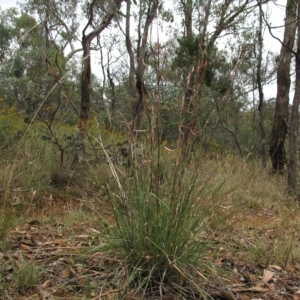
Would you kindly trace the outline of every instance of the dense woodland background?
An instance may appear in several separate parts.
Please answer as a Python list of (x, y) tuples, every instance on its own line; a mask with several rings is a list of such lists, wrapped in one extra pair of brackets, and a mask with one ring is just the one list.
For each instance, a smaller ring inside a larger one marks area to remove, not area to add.
[(144, 130), (144, 137), (149, 133), (149, 122), (158, 129), (154, 132), (160, 142), (174, 143), (180, 136), (192, 140), (195, 148), (199, 148), (216, 157), (225, 153), (266, 161), (266, 152), (269, 146), (274, 116), (276, 99), (264, 99), (262, 87), (275, 81), (280, 59), (279, 53), (273, 53), (263, 39), (269, 25), (271, 32), (277, 24), (268, 24), (268, 13), (276, 4), (284, 12), (285, 8), (272, 1), (209, 1), (179, 0), (178, 1), (20, 1), (18, 8), (1, 11), (1, 74), (0, 91), (2, 108), (13, 107), (29, 123), (37, 120), (48, 124), (50, 136), (57, 123), (86, 128), (86, 120), (96, 118), (100, 125), (112, 132), (116, 131), (127, 135), (129, 130)]

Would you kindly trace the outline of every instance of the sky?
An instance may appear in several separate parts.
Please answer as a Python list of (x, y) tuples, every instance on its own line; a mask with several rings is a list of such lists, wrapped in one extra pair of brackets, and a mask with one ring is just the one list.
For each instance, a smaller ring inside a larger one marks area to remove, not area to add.
[(6, 9), (10, 7), (16, 6), (16, 0), (0, 0), (0, 5), (1, 9)]

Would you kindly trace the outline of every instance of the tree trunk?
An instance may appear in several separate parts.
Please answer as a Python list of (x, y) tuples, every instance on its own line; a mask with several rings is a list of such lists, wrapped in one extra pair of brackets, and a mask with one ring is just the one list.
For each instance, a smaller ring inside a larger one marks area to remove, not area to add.
[(91, 70), (90, 47), (90, 41), (85, 37), (84, 36), (82, 43), (83, 49), (83, 68), (81, 80), (81, 104), (80, 109), (79, 140), (83, 141), (85, 135), (86, 129), (86, 125), (89, 117), (90, 101), (90, 91), (89, 93), (91, 74)]
[(96, 3), (93, 1), (90, 7), (90, 18), (88, 23), (85, 27), (83, 31), (82, 43), (83, 51), (83, 62), (82, 60), (83, 67), (81, 79), (81, 95), (80, 118), (79, 125), (78, 144), (79, 150), (76, 155), (75, 160), (83, 159), (84, 150), (84, 138), (86, 134), (86, 128), (87, 122), (89, 118), (90, 102), (90, 90), (89, 92), (91, 77), (91, 56), (90, 45), (93, 39), (99, 35), (109, 24), (113, 18), (116, 12), (117, 7), (121, 5), (122, 0), (112, 0), (110, 4), (107, 12), (99, 26), (87, 35), (84, 33), (92, 22), (93, 18), (93, 5)]
[(292, 49), (294, 44), (296, 27), (296, 10), (297, 4), (296, 0), (287, 0), (284, 36), (280, 54), (280, 59), (278, 64), (277, 79), (277, 94), (276, 101), (274, 122), (271, 135), (271, 139), (269, 151), (269, 156), (270, 154), (273, 170), (275, 172), (282, 173), (286, 163), (286, 154), (284, 145), (288, 127), (288, 118), (289, 96), (290, 86), (291, 82), (290, 75), (290, 66), (292, 55)]
[(232, 8), (234, 0), (226, 1), (222, 7), (216, 21), (215, 31), (211, 34), (208, 34), (208, 29), (209, 21), (213, 13), (212, 8), (213, 0), (208, 0), (203, 7), (203, 16), (199, 23), (201, 25), (199, 29), (199, 57), (194, 70), (191, 72), (187, 81), (185, 93), (183, 97), (183, 110), (184, 108), (182, 124), (180, 128), (181, 142), (182, 144), (187, 146), (187, 151), (189, 151), (190, 147), (195, 139), (197, 134), (197, 120), (200, 107), (202, 89), (204, 82), (207, 65), (209, 62), (209, 52), (213, 47), (217, 39), (221, 35), (223, 31), (227, 30), (235, 26), (239, 17), (243, 15), (247, 10), (250, 0), (246, 0), (233, 10)]
[[(259, 10), (259, 22), (258, 43), (258, 47), (257, 68), (257, 74), (256, 72), (257, 83), (259, 95), (259, 103), (258, 107), (259, 115), (259, 122), (261, 138), (261, 159), (263, 168), (266, 168), (266, 131), (264, 125), (264, 114), (263, 110), (264, 104), (264, 97), (262, 84), (261, 75), (262, 53), (263, 46), (262, 29), (263, 15), (262, 17), (263, 12), (260, 8)], [(260, 7), (261, 9), (262, 1), (262, 0), (260, 0)]]
[[(296, 67), (296, 77), (295, 92), (293, 101), (291, 114), (289, 126), (289, 153), (288, 174), (288, 186), (290, 194), (295, 195), (297, 188), (297, 155), (298, 157), (297, 148), (297, 142), (299, 122), (299, 114), (300, 92), (300, 22), (298, 18), (297, 26), (298, 33), (297, 34), (297, 44)], [(298, 17), (299, 19), (300, 13), (300, 0), (298, 0)]]
[(184, 10), (184, 14), (185, 32), (186, 36), (191, 37), (193, 36), (193, 28), (192, 24), (193, 24), (192, 20), (193, 10), (193, 0), (186, 0), (186, 2), (182, 2), (183, 10)]
[[(192, 99), (194, 94), (194, 90), (193, 90), (196, 77), (196, 72), (194, 68), (190, 73), (187, 79), (187, 82), (183, 98), (183, 109), (182, 113), (183, 125), (182, 129), (183, 139), (187, 139), (189, 132), (189, 122), (193, 109), (193, 103)], [(192, 17), (193, 11), (193, 0), (186, 0), (181, 2), (184, 13), (184, 35), (187, 37), (192, 39), (193, 35)]]
[(130, 92), (133, 96), (135, 94), (136, 90), (134, 82), (135, 81), (134, 77), (135, 71), (134, 54), (132, 48), (131, 38), (130, 31), (130, 27), (131, 7), (131, 0), (127, 0), (126, 19), (126, 46), (129, 56), (129, 80), (129, 84)]
[[(138, 42), (138, 49), (136, 75), (136, 86), (139, 95), (138, 102), (136, 106), (134, 120), (132, 130), (135, 134), (137, 130), (139, 130), (143, 112), (144, 112), (145, 105), (147, 93), (144, 81), (145, 66), (146, 60), (146, 52), (148, 40), (148, 35), (150, 27), (156, 15), (157, 10), (159, 1), (157, 0), (149, 1), (149, 7), (143, 33), (140, 37), (140, 39)], [(140, 29), (141, 24), (139, 24)]]
[[(109, 82), (111, 97), (111, 109), (112, 119), (114, 119), (115, 115), (116, 98), (115, 91), (115, 85), (112, 77), (110, 71), (110, 65), (108, 62), (107, 69), (107, 74)], [(110, 121), (110, 126), (113, 127), (112, 121), (111, 123)], [(111, 129), (113, 129), (112, 127)]]
[(136, 87), (138, 91), (139, 99), (138, 97), (138, 102), (136, 106), (135, 112), (135, 116), (133, 128), (133, 131), (138, 130), (140, 127), (142, 116), (143, 110), (144, 112), (145, 104), (146, 100), (147, 92), (144, 82), (138, 79), (137, 77)]
[[(198, 47), (199, 55), (196, 67), (192, 69), (187, 79), (186, 85), (186, 89), (183, 96), (182, 111), (182, 124), (180, 127), (181, 143), (184, 148), (184, 156), (189, 160), (189, 155), (195, 141), (197, 137), (197, 121), (198, 115), (200, 108), (200, 102), (205, 75), (207, 67), (207, 63), (208, 57), (207, 58), (208, 45), (204, 43), (207, 32), (208, 21), (211, 11), (211, 4), (212, 0), (209, 0), (204, 10), (204, 15), (203, 20), (201, 20), (202, 27)], [(188, 1), (185, 8), (185, 22), (187, 33), (189, 32), (188, 28), (189, 18), (186, 12), (190, 9), (190, 12), (192, 12), (192, 3)], [(192, 32), (188, 33), (192, 35)], [(187, 7), (190, 5), (190, 8)]]
[(90, 104), (90, 90), (91, 74), (91, 50), (90, 48), (92, 40), (96, 37), (109, 25), (115, 14), (118, 7), (120, 7), (122, 0), (113, 0), (111, 1), (107, 12), (99, 26), (98, 26), (92, 31), (87, 35), (85, 33), (88, 27), (92, 24), (93, 18), (93, 7), (97, 1), (93, 0), (89, 8), (90, 13), (89, 20), (82, 32), (82, 36), (83, 58), (82, 63), (83, 67), (81, 79), (81, 99), (79, 119), (79, 131), (77, 140), (76, 149), (73, 161), (73, 166), (84, 160), (85, 152), (84, 137), (85, 139), (87, 128), (87, 123), (89, 118)]

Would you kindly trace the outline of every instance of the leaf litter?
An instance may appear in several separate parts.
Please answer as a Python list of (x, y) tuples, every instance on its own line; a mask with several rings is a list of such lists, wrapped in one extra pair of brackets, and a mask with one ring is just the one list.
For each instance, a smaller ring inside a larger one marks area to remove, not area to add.
[[(3, 271), (0, 276), (0, 288), (7, 287), (5, 294), (0, 299), (81, 299), (86, 296), (90, 299), (117, 299), (113, 296), (123, 293), (121, 279), (126, 279), (126, 270), (119, 259), (104, 252), (95, 250), (101, 243), (101, 230), (91, 218), (70, 225), (55, 219), (47, 219), (36, 217), (18, 227), (11, 230), (7, 238), (9, 245), (8, 249), (0, 248), (0, 263), (3, 267)], [(230, 235), (214, 232), (214, 248), (206, 259), (212, 261), (217, 268), (223, 269), (226, 274), (222, 276), (225, 286), (208, 291), (213, 299), (238, 300), (275, 299), (273, 300), (286, 299), (300, 300), (300, 263), (288, 251), (284, 254), (288, 256), (285, 262), (279, 265), (268, 260), (268, 255), (273, 255), (272, 244), (277, 243), (276, 231), (278, 216), (276, 212), (265, 211), (260, 215), (253, 213), (245, 212), (250, 218), (243, 224), (235, 227)], [(29, 263), (34, 264), (33, 273), (40, 267), (41, 271), (38, 280), (23, 287), (19, 287), (14, 277)], [(248, 255), (258, 250), (257, 240), (261, 240), (264, 247), (256, 259)], [(118, 279), (112, 274), (111, 269), (120, 265)], [(176, 295), (166, 294), (160, 299), (179, 299)], [(136, 295), (131, 297), (129, 291), (127, 299), (139, 299)], [(293, 238), (297, 240), (297, 233), (293, 233)], [(291, 246), (300, 247), (296, 242)], [(110, 214), (108, 206), (105, 213)]]

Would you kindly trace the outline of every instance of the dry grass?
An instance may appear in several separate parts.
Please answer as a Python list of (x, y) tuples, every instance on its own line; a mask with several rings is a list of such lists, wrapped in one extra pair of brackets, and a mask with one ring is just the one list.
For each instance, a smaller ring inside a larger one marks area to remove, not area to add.
[[(73, 174), (63, 173), (63, 184), (53, 185), (53, 173), (60, 180), (53, 165), (52, 149), (42, 144), (34, 148), (28, 141), (26, 147), (21, 151), (14, 148), (6, 152), (0, 162), (0, 188), (1, 210), (0, 234), (1, 238), (0, 257), (0, 289), (2, 294), (15, 299), (25, 294), (33, 299), (47, 295), (69, 299), (103, 299), (98, 295), (104, 295), (113, 299), (125, 292), (129, 295), (133, 295), (132, 291), (124, 289), (124, 282), (130, 280), (126, 263), (118, 257), (117, 253), (106, 248), (106, 239), (112, 235), (115, 222), (106, 189), (106, 183), (110, 183), (112, 188), (117, 188), (106, 163), (85, 164)], [(210, 247), (204, 258), (212, 264), (211, 274), (225, 285), (243, 284), (247, 283), (250, 288), (262, 276), (263, 270), (274, 266), (295, 277), (300, 264), (299, 237), (300, 222), (298, 202), (288, 198), (286, 191), (285, 178), (270, 175), (269, 169), (263, 170), (258, 162), (243, 160), (228, 156), (217, 160), (201, 159), (200, 164), (199, 180), (209, 178), (201, 196), (194, 201), (208, 207), (213, 207), (206, 221), (206, 229), (212, 231), (208, 238)], [(168, 173), (168, 163), (173, 161), (173, 154), (163, 153), (164, 169)], [(126, 182), (125, 172), (123, 166), (118, 166), (121, 181)], [(288, 299), (294, 292), (291, 286), (289, 292), (284, 299)], [(193, 164), (187, 166), (192, 174)], [(252, 296), (251, 292), (237, 292)], [(204, 286), (208, 292), (210, 287)], [(203, 238), (200, 234), (197, 239)]]

